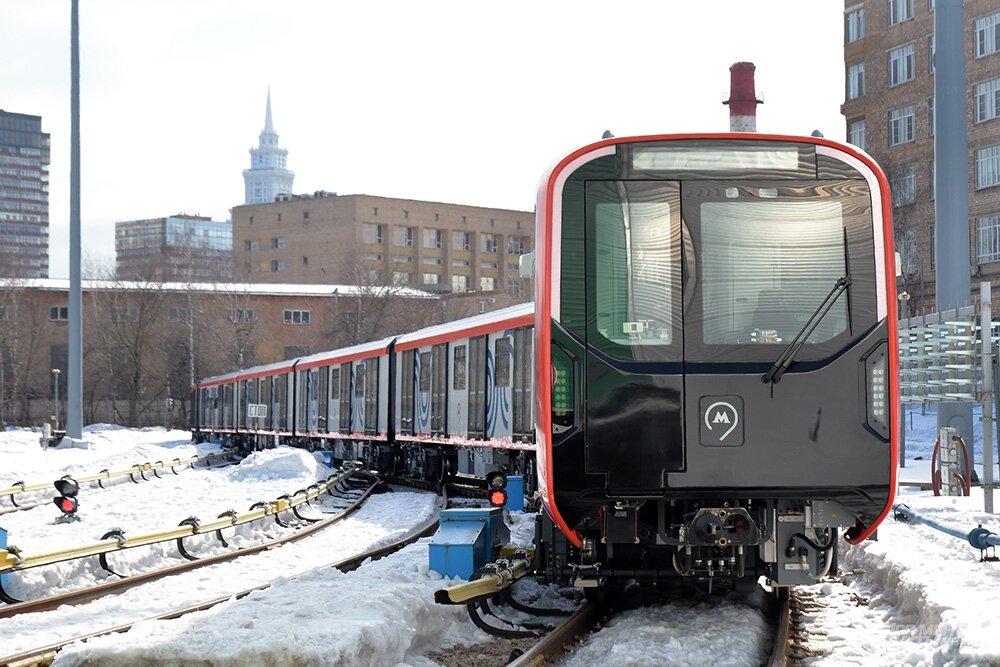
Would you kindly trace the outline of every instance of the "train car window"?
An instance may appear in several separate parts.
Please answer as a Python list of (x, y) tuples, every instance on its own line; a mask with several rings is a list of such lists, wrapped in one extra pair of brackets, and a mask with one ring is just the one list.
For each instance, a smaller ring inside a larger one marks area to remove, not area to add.
[[(846, 275), (842, 206), (839, 201), (798, 201), (706, 202), (701, 206), (701, 230), (702, 338), (706, 344), (728, 344), (760, 342), (787, 342), (792, 340), (840, 277)], [(826, 341), (845, 329), (847, 324), (847, 299), (838, 299), (807, 341), (813, 343)]]
[(685, 344), (689, 360), (716, 361), (728, 360), (773, 361), (776, 350), (791, 343), (842, 278), (849, 276), (854, 286), (839, 296), (806, 339), (798, 360), (820, 360), (836, 352), (854, 334), (861, 334), (875, 323), (874, 291), (862, 287), (874, 283), (875, 262), (867, 184), (857, 181), (794, 184), (774, 182), (737, 183), (729, 182), (691, 184), (683, 193), (684, 219), (689, 224), (699, 272), (693, 298), (685, 314)]
[(350, 432), (351, 418), (351, 385), (352, 381), (351, 362), (341, 364), (340, 371), (341, 382), (340, 393), (340, 431), (345, 433)]
[(366, 367), (366, 363), (362, 362), (356, 365), (355, 370), (355, 392), (354, 394), (356, 398), (362, 398), (365, 394)]
[(587, 184), (587, 275), (594, 277), (588, 284), (588, 336), (596, 346), (618, 359), (672, 361), (681, 360), (681, 245), (679, 184), (670, 182), (646, 182), (594, 181)]
[(331, 391), (331, 399), (336, 400), (340, 399), (340, 368), (331, 368), (331, 375), (330, 385)]
[(365, 369), (367, 393), (365, 397), (365, 410), (364, 425), (366, 433), (373, 434), (377, 432), (378, 418), (379, 379), (378, 381), (379, 363), (377, 359), (373, 359), (366, 362)]
[(419, 392), (429, 392), (431, 389), (431, 352), (424, 352), (419, 355), (420, 372), (419, 381)]
[(415, 350), (405, 350), (401, 355), (399, 368), (400, 398), (400, 424), (401, 432), (408, 435), (413, 433), (415, 370)]
[(495, 386), (505, 387), (510, 386), (511, 378), (511, 342), (508, 337), (504, 336), (497, 339), (495, 343), (495, 353), (494, 362), (495, 366), (494, 381)]
[(461, 345), (454, 348), (453, 356), (454, 370), (453, 389), (458, 390), (464, 390), (466, 386), (467, 358), (466, 359), (467, 350), (467, 346)]

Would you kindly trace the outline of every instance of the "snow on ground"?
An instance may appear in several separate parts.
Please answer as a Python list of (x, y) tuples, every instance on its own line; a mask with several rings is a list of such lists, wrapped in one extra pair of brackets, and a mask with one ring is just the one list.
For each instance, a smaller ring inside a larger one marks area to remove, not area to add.
[[(470, 624), (464, 608), (434, 605), (433, 591), (449, 583), (428, 569), (427, 539), (347, 575), (327, 568), (290, 580), (288, 572), (302, 572), (402, 534), (435, 511), (435, 496), (403, 491), (374, 497), (358, 514), (316, 537), (233, 563), (207, 567), (88, 605), (0, 620), (4, 655), (55, 639), (54, 628), (72, 624), (79, 633), (149, 616), (270, 580), (271, 588), (177, 620), (142, 622), (129, 632), (90, 640), (63, 651), (56, 664), (369, 665), (434, 665), (427, 655), (458, 645), (469, 645), (490, 640)], [(999, 665), (1000, 563), (980, 563), (979, 553), (966, 543), (923, 526), (898, 523), (889, 518), (879, 530), (879, 541), (841, 548), (841, 568), (849, 573), (842, 582), (822, 584), (805, 589), (826, 606), (808, 612), (815, 656), (806, 662), (819, 665)], [(58, 512), (54, 506), (0, 516), (0, 525), (10, 530), (10, 543), (45, 550), (95, 536), (116, 525), (131, 530), (169, 528), (191, 514), (211, 515), (295, 491), (331, 473), (316, 457), (299, 450), (279, 449), (260, 453), (236, 466), (207, 470), (185, 470), (160, 480), (81, 492), (83, 522), (49, 525)], [(763, 614), (753, 601), (717, 595), (624, 612), (564, 663), (569, 665), (758, 664), (769, 640)], [(209, 446), (191, 446), (184, 431), (93, 429), (86, 436), (92, 448), (40, 451), (36, 434), (19, 431), (0, 433), (0, 486), (22, 479), (29, 483), (59, 476), (205, 453)], [(897, 500), (966, 531), (980, 524), (1000, 534), (999, 517), (983, 513), (981, 491), (968, 498), (936, 498), (929, 492), (904, 487)], [(103, 573), (99, 568), (64, 571), (55, 566), (11, 576), (11, 589), (30, 594), (88, 583)], [(915, 414), (908, 436), (908, 456), (930, 457), (935, 416)], [(113, 566), (129, 568), (177, 557), (168, 544), (161, 553), (143, 557), (110, 556)], [(514, 515), (511, 535), (520, 543), (531, 539), (531, 515)], [(522, 594), (552, 599), (552, 591), (527, 581)], [(217, 545), (192, 543), (191, 550), (207, 554)], [(273, 523), (252, 530), (277, 531)], [(328, 504), (310, 511), (335, 511)], [(702, 612), (713, 609), (710, 625)]]

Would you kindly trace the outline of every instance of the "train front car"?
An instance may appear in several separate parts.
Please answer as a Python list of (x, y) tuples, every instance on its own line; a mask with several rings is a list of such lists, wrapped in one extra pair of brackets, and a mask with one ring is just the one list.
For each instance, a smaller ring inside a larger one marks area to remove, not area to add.
[(542, 566), (548, 578), (587, 587), (628, 580), (652, 581), (682, 576), (751, 584), (765, 574), (775, 586), (810, 583), (826, 575), (835, 560), (838, 533), (855, 542), (869, 538), (889, 510), (894, 492), (898, 444), (896, 406), (898, 400), (894, 269), (888, 184), (872, 159), (851, 147), (816, 138), (726, 134), (660, 136), (607, 140), (577, 151), (557, 164), (541, 183), (537, 208), (536, 309), (537, 380), (539, 388), (537, 435), (540, 491), (547, 516), (538, 529)]

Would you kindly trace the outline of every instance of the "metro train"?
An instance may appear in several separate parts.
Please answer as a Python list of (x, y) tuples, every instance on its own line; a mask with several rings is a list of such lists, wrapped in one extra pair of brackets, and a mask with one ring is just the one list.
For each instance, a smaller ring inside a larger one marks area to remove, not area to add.
[(628, 581), (657, 582), (684, 577), (749, 586), (765, 575), (776, 586), (813, 583), (834, 568), (838, 533), (855, 543), (872, 537), (892, 505), (898, 452), (898, 377), (894, 258), (888, 183), (881, 169), (859, 149), (820, 138), (746, 134), (702, 134), (607, 139), (572, 153), (550, 169), (539, 186), (536, 217), (535, 302), (388, 339), (202, 380), (196, 387), (196, 438), (221, 437), (235, 444), (260, 446), (278, 442), (330, 449), (336, 459), (359, 460), (373, 470), (438, 482), (467, 476), (482, 480), (493, 471), (522, 474), (542, 505), (536, 536), (535, 569), (538, 577), (598, 593)]

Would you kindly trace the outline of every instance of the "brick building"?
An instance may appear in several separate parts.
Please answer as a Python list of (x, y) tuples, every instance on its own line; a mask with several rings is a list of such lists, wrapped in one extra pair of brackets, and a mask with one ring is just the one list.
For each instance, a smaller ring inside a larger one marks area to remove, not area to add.
[[(443, 303), (432, 294), (403, 288), (385, 294), (345, 285), (229, 284), (202, 284), (84, 280), (83, 285), (84, 372), (83, 393), (85, 423), (106, 422), (138, 426), (164, 423), (165, 398), (174, 399), (173, 423), (186, 424), (191, 380), (371, 340), (437, 323), (445, 313)], [(55, 381), (60, 382), (60, 414), (65, 415), (69, 280), (0, 281), (0, 423), (38, 424), (54, 413)]]
[[(901, 255), (899, 290), (910, 293), (909, 310), (913, 314), (935, 310), (934, 226), (934, 0), (845, 0), (845, 101), (842, 110), (845, 117), (848, 141), (868, 151), (886, 171), (891, 183), (896, 249)], [(995, 0), (964, 0), (969, 192), (969, 244), (975, 294), (980, 280), (1000, 280), (1000, 7)]]
[(437, 293), (483, 292), (492, 296), (498, 305), (530, 300), (530, 281), (519, 277), (519, 256), (533, 250), (534, 214), (529, 212), (361, 195), (343, 195), (321, 191), (310, 195), (287, 195), (272, 203), (237, 206), (232, 210), (234, 269), (247, 282), (343, 283), (367, 285), (399, 284)]

